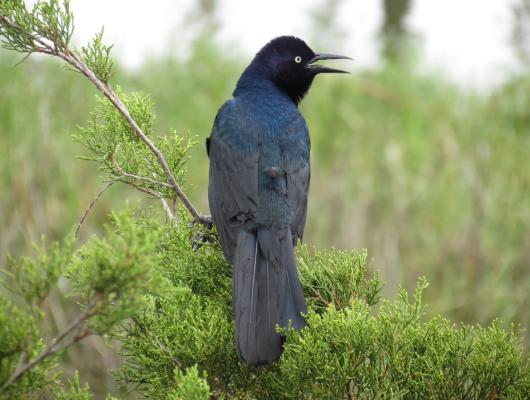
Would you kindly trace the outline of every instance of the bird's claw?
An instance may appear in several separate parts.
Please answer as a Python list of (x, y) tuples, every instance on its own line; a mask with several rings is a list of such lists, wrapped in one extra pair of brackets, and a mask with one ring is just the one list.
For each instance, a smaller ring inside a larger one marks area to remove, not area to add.
[(189, 225), (192, 227), (198, 224), (203, 225), (204, 229), (199, 228), (198, 232), (195, 232), (192, 238), (192, 250), (196, 251), (206, 243), (213, 243), (215, 240), (215, 238), (212, 231), (213, 227), (213, 221), (211, 215), (201, 215), (199, 220), (194, 221)]
[(213, 227), (213, 220), (211, 216), (212, 215), (201, 215), (200, 218), (200, 223), (205, 226), (205, 227), (207, 230), (211, 230)]

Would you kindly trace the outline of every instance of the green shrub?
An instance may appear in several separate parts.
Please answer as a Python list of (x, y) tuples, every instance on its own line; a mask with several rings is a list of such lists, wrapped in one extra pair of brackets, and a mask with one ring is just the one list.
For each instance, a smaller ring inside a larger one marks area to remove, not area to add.
[[(157, 399), (400, 399), (530, 399), (530, 366), (520, 342), (521, 332), (515, 327), (505, 330), (497, 320), (488, 327), (456, 325), (439, 316), (430, 319), (422, 299), (427, 280), (419, 278), (412, 300), (403, 288), (395, 299), (381, 300), (382, 284), (377, 274), (371, 274), (365, 251), (310, 250), (302, 245), (297, 254), (300, 277), (308, 303), (307, 327), (300, 331), (286, 330), (284, 355), (271, 366), (255, 369), (241, 363), (236, 354), (231, 299), (231, 267), (224, 261), (215, 232), (207, 230), (191, 204), (183, 201), (187, 208), (176, 209), (175, 200), (186, 200), (179, 187), (184, 181), (187, 152), (191, 144), (172, 132), (168, 137), (155, 136), (153, 106), (149, 96), (139, 93), (128, 94), (110, 87), (113, 63), (100, 34), (79, 54), (68, 47), (74, 26), (68, 0), (38, 1), (30, 11), (22, 0), (7, 0), (0, 3), (0, 31), (4, 47), (26, 53), (39, 52), (58, 56), (89, 78), (103, 94), (86, 128), (75, 138), (91, 152), (87, 158), (98, 161), (106, 181), (126, 183), (162, 202), (165, 218), (155, 211), (134, 207), (112, 214), (104, 232), (77, 246), (72, 234), (59, 243), (37, 246), (33, 257), (9, 258), (2, 281), (4, 287), (0, 299), (0, 398), (28, 398), (91, 399), (89, 386), (81, 384), (78, 373), (68, 380), (59, 365), (61, 354), (72, 345), (91, 335), (119, 340), (124, 363), (114, 374), (127, 392)], [(377, 87), (378, 97), (395, 103), (394, 116), (388, 122), (390, 127), (403, 125), (412, 137), (422, 130), (430, 113), (414, 108), (418, 87), (411, 86), (411, 98), (402, 103)], [(75, 318), (55, 330), (46, 321), (45, 302), (52, 296), (74, 297), (80, 308)], [(378, 161), (376, 177), (392, 178), (392, 173), (404, 173), (399, 145), (385, 148), (385, 162)], [(418, 172), (426, 158), (420, 140), (408, 139), (407, 174)], [(403, 119), (397, 109), (406, 108), (417, 117)], [(389, 179), (407, 190), (406, 179)], [(390, 78), (397, 72), (389, 69), (383, 77)], [(398, 203), (401, 211), (411, 205)], [(378, 105), (366, 103), (367, 111)], [(375, 145), (375, 154), (379, 155), (382, 149)]]
[(394, 300), (385, 300), (377, 304), (380, 282), (376, 276), (369, 276), (365, 252), (313, 251), (302, 248), (298, 258), (299, 270), (309, 304), (308, 328), (298, 332), (287, 332), (284, 355), (271, 367), (259, 369), (250, 368), (238, 362), (235, 349), (233, 320), (229, 304), (230, 295), (229, 270), (216, 245), (205, 245), (194, 252), (189, 240), (195, 232), (182, 222), (178, 227), (168, 227), (167, 242), (161, 243), (165, 260), (163, 269), (171, 276), (175, 285), (187, 285), (190, 293), (176, 299), (158, 295), (152, 298), (149, 308), (135, 317), (120, 336), (125, 364), (119, 375), (125, 383), (137, 384), (153, 397), (151, 382), (157, 379), (157, 391), (169, 390), (174, 383), (173, 367), (188, 368), (195, 366), (208, 373), (208, 382), (214, 395), (221, 398), (295, 399), (384, 398), (457, 398), (480, 399), (494, 395), (498, 398), (525, 398), (530, 392), (530, 372), (527, 360), (520, 351), (517, 330), (505, 331), (496, 322), (489, 328), (457, 326), (440, 317), (429, 319), (425, 317), (425, 307), (422, 303), (423, 290), (427, 287), (425, 280), (420, 280), (413, 299), (409, 300), (405, 290)]

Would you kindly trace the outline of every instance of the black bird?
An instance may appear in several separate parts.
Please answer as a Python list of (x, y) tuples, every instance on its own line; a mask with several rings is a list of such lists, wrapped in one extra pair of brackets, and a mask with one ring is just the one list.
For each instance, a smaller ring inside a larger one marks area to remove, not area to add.
[(315, 64), (316, 61), (328, 59), (346, 59), (350, 57), (312, 51), (303, 40), (290, 36), (282, 36), (272, 40), (259, 51), (240, 77), (232, 98), (223, 104), (216, 117), (210, 137), (206, 142), (210, 162), (209, 183), (209, 202), (213, 220), (219, 233), (225, 258), (233, 267), (233, 306), (235, 315), (237, 350), (240, 357), (250, 365), (270, 364), (282, 354), (284, 337), (276, 331), (276, 326), (300, 329), (306, 325), (303, 315), (307, 310), (295, 263), (294, 250), (297, 240), (302, 239), (306, 219), (307, 199), (310, 177), (310, 141), (305, 121), (297, 106), (309, 89), (316, 75), (320, 73), (339, 73), (343, 71)]

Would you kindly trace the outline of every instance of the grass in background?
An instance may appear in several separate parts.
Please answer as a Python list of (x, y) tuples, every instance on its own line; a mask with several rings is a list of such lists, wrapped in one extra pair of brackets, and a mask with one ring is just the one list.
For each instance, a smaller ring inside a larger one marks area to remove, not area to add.
[[(392, 291), (400, 284), (413, 289), (418, 276), (425, 275), (431, 284), (425, 295), (431, 311), (461, 322), (486, 323), (497, 317), (530, 328), (530, 170), (530, 76), (515, 77), (486, 96), (466, 91), (436, 75), (420, 76), (411, 70), (389, 67), (350, 76), (318, 78), (302, 107), (310, 129), (312, 141), (312, 182), (305, 242), (320, 247), (365, 248)], [(84, 124), (94, 103), (94, 92), (87, 82), (55, 64), (32, 58), (14, 69), (15, 59), (0, 52), (0, 263), (8, 251), (16, 255), (27, 251), (29, 244), (44, 233), (49, 239), (60, 238), (75, 224), (102, 185), (95, 165), (73, 158), (83, 152), (70, 138), (77, 124)], [(132, 73), (120, 72), (116, 80), (126, 90), (141, 89), (151, 94), (156, 105), (157, 131), (162, 134), (173, 126), (181, 135), (196, 135), (199, 142), (191, 154), (187, 191), (201, 210), (206, 211), (207, 161), (204, 144), (219, 105), (229, 97), (242, 68), (241, 60), (229, 59), (207, 41), (198, 42), (189, 61), (181, 62), (169, 57), (148, 61), (140, 71)], [(98, 230), (110, 209), (122, 207), (124, 197), (132, 197), (134, 193), (116, 185), (103, 195), (81, 231), (83, 239)], [(67, 361), (82, 369), (82, 358), (69, 351)]]

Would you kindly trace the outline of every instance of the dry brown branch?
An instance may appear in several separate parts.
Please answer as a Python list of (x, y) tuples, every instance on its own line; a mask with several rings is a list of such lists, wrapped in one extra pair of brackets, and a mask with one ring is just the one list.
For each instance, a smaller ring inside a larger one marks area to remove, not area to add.
[(123, 176), (120, 176), (108, 183), (96, 196), (91, 202), (85, 211), (77, 226), (75, 233), (75, 236), (77, 239), (79, 231), (86, 218), (91, 210), (97, 202), (103, 193), (108, 189), (115, 183), (123, 178)]
[(71, 337), (68, 341), (64, 342), (62, 341), (66, 338), (74, 331), (81, 328), (86, 320), (92, 316), (97, 302), (94, 302), (82, 313), (66, 327), (66, 329), (53, 339), (51, 343), (37, 356), (29, 362), (24, 363), (24, 352), (22, 352), (18, 365), (14, 372), (2, 386), (0, 392), (5, 390), (9, 386), (14, 383), (27, 372), (45, 359), (67, 348), (82, 339), (90, 335), (90, 331), (83, 329), (77, 334)]
[[(165, 211), (171, 223), (172, 222), (174, 221), (174, 215), (165, 198), (161, 197), (160, 196), (160, 200)], [(201, 218), (205, 218), (203, 217), (201, 216)]]
[[(169, 206), (166, 200), (160, 192), (143, 187), (138, 185), (133, 182), (129, 181), (123, 181), (123, 182), (132, 186), (138, 190), (150, 195), (154, 198), (155, 198), (160, 200), (169, 220), (172, 222), (174, 221), (174, 215)], [(206, 218), (203, 215), (202, 219)], [(119, 179), (123, 179), (123, 175), (122, 177)]]

